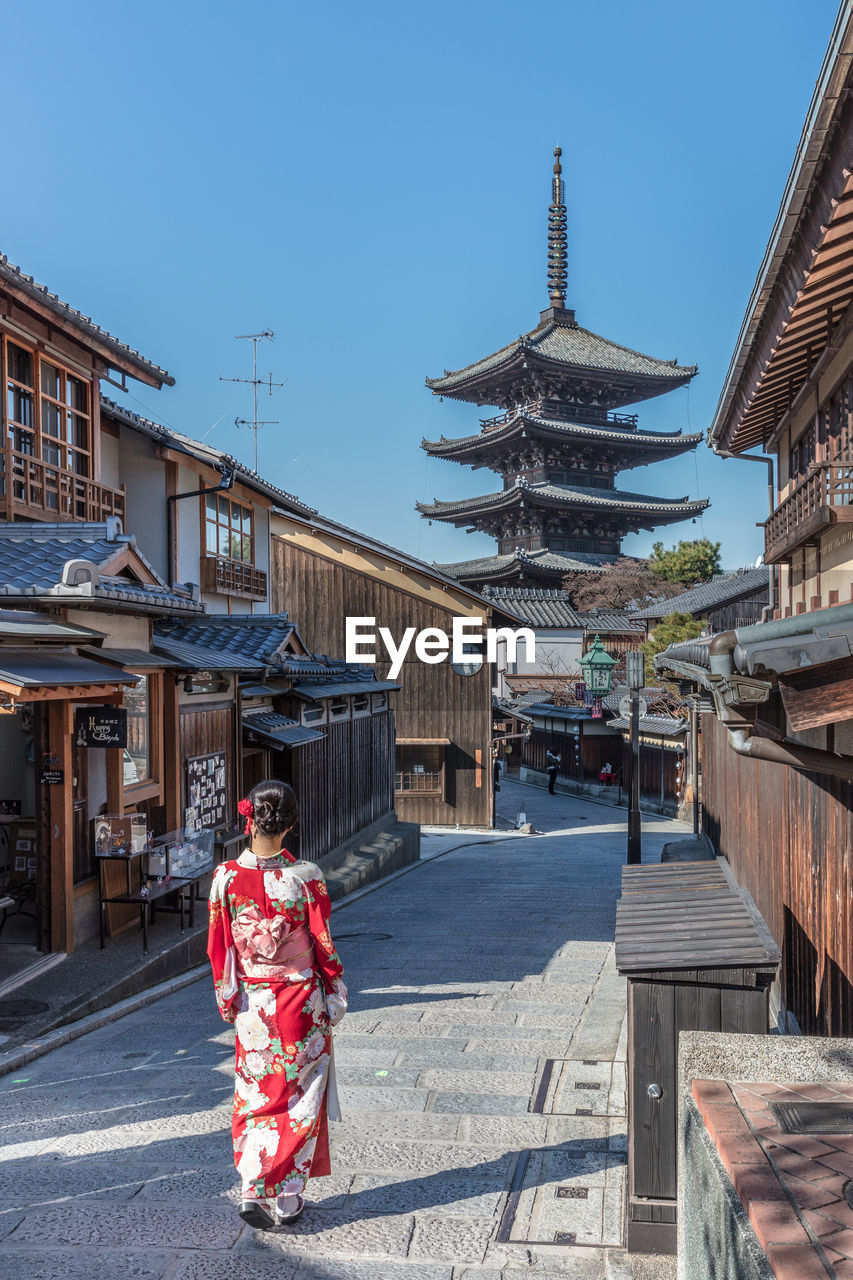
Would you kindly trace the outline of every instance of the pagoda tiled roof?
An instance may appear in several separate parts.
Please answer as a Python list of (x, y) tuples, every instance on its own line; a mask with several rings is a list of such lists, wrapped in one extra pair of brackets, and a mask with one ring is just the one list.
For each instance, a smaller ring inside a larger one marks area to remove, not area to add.
[(579, 616), (569, 603), (568, 595), (564, 590), (521, 586), (501, 586), (487, 585), (482, 590), (482, 595), (495, 603), (513, 610), (530, 626), (539, 629), (570, 629), (583, 630), (583, 625)]
[(448, 519), (514, 506), (524, 501), (536, 506), (545, 506), (555, 508), (605, 508), (611, 511), (637, 512), (665, 519), (684, 519), (701, 513), (708, 505), (708, 500), (669, 499), (612, 489), (559, 485), (548, 483), (528, 483), (521, 481), (509, 488), (488, 494), (445, 502), (435, 501), (431, 504), (417, 503), (417, 510), (429, 518)]
[(685, 434), (681, 432), (663, 433), (627, 429), (614, 425), (594, 425), (542, 417), (519, 408), (507, 422), (497, 426), (485, 427), (476, 434), (455, 438), (442, 437), (437, 441), (422, 440), (421, 447), (430, 455), (452, 457), (458, 453), (494, 448), (522, 434), (537, 434), (568, 443), (611, 444), (627, 455), (639, 455), (637, 463), (642, 464), (659, 459), (649, 455), (674, 456), (694, 448), (702, 439), (702, 433)]
[[(544, 319), (537, 327), (492, 354), (456, 371), (446, 371), (442, 377), (426, 379), (426, 385), (436, 394), (467, 398), (464, 391), (483, 377), (531, 358), (558, 371), (615, 376), (617, 384), (626, 378), (638, 386), (638, 394), (632, 399), (643, 399), (684, 384), (697, 373), (697, 366), (679, 366), (675, 360), (667, 361), (643, 354), (609, 340), (576, 324), (572, 312), (565, 312), (561, 317)], [(632, 400), (617, 392), (612, 402), (628, 403)], [(471, 396), (481, 403), (489, 403), (488, 398)], [(651, 385), (641, 389), (644, 382)]]
[(451, 577), (467, 582), (487, 582), (503, 578), (509, 582), (525, 573), (554, 579), (560, 575), (572, 572), (597, 572), (619, 559), (616, 555), (576, 552), (564, 553), (543, 549), (531, 551), (517, 550), (512, 553), (500, 554), (453, 563), (437, 565), (437, 569)]

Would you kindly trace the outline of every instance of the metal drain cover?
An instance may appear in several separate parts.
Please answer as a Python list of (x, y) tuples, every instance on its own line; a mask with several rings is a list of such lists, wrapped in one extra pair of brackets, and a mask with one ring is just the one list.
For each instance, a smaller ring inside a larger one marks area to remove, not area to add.
[(853, 1134), (853, 1100), (845, 1103), (821, 1102), (771, 1103), (771, 1108), (784, 1132), (794, 1134)]
[(554, 1243), (566, 1245), (575, 1245), (577, 1237), (575, 1232), (556, 1232), (554, 1235)]
[(588, 1187), (557, 1187), (555, 1194), (558, 1199), (588, 1199)]
[(578, 1090), (595, 1091), (600, 1090), (601, 1086), (600, 1082), (576, 1082), (574, 1088)]

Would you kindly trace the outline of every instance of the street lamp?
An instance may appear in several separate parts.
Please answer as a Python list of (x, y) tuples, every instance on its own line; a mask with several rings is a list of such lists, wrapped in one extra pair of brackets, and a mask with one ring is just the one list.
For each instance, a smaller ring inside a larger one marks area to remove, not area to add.
[(581, 658), (579, 664), (582, 670), (586, 687), (595, 697), (601, 697), (607, 694), (611, 688), (612, 670), (617, 661), (607, 653), (600, 641), (600, 636), (596, 635), (592, 645), (585, 656)]

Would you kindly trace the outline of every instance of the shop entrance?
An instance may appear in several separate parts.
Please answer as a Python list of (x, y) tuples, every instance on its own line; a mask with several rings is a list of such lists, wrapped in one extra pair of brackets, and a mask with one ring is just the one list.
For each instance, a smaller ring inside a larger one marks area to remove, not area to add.
[(45, 905), (46, 893), (45, 874), (47, 859), (45, 818), (42, 812), (43, 792), (37, 764), (40, 760), (44, 709), (40, 705), (23, 703), (11, 712), (0, 714), (0, 987), (38, 960), (41, 952), (49, 947)]

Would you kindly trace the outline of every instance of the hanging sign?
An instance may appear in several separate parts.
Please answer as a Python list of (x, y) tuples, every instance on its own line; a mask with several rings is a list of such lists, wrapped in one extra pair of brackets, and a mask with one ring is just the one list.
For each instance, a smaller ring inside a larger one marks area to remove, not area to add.
[(574, 687), (574, 692), (576, 700), (580, 702), (584, 700), (586, 688), (585, 684), (582, 682), (577, 682)]
[(127, 745), (127, 713), (126, 709), (109, 706), (96, 706), (75, 708), (74, 729), (75, 744), (80, 747), (99, 748), (117, 747), (124, 749)]
[(49, 750), (42, 754), (42, 763), (39, 777), (42, 785), (61, 785), (64, 780), (64, 770), (60, 767), (61, 761), (57, 751)]
[(591, 706), (591, 714), (592, 718), (602, 718), (603, 713), (602, 698), (593, 698)]

